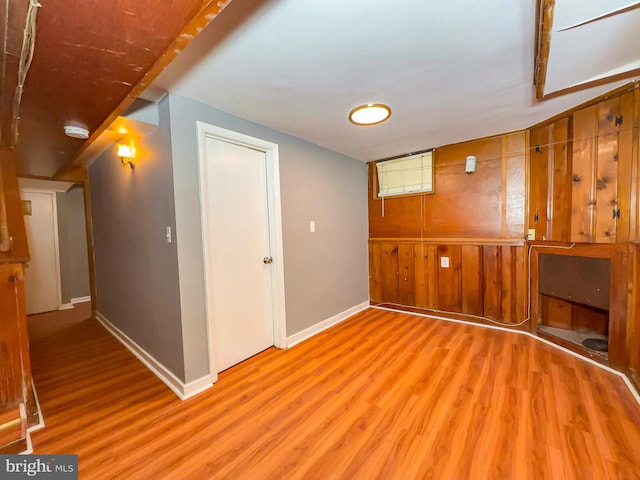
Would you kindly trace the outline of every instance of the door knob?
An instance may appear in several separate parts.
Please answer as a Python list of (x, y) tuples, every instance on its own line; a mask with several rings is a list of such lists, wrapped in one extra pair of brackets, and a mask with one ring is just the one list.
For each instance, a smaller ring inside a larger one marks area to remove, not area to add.
[(265, 264), (271, 264), (273, 261), (272, 257), (264, 257), (263, 262)]

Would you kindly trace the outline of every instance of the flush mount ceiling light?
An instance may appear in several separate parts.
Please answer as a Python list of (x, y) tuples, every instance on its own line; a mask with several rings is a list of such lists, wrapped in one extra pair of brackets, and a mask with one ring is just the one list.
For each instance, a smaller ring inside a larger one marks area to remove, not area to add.
[(390, 117), (391, 113), (390, 107), (383, 104), (366, 104), (354, 108), (349, 114), (349, 120), (356, 125), (373, 125), (381, 123), (385, 121)]

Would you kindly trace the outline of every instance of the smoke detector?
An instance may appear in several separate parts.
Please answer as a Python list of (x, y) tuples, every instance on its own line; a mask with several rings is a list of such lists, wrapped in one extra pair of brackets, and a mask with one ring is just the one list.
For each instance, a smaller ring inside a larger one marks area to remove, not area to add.
[(89, 137), (89, 133), (88, 129), (83, 127), (72, 125), (64, 125), (64, 133), (68, 136), (74, 138), (82, 139), (86, 139)]

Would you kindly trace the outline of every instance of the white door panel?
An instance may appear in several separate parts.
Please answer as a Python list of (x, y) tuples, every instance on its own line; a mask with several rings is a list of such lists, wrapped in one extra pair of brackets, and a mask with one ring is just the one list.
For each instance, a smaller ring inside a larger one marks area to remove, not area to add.
[(25, 272), (26, 314), (32, 314), (58, 310), (60, 304), (59, 291), (59, 265), (57, 241), (57, 224), (55, 204), (55, 194), (44, 192), (35, 192), (23, 191), (21, 195), (22, 199), (31, 202), (31, 215), (25, 215), (25, 224), (30, 253), (30, 260)]
[(209, 315), (213, 320), (213, 348), (216, 358), (216, 367), (219, 372), (256, 354), (274, 344), (271, 298), (272, 293), (270, 265), (263, 262), (264, 257), (270, 257), (267, 193), (266, 156), (264, 152), (214, 138), (205, 138), (205, 186), (206, 190), (209, 263), (207, 267), (207, 287), (211, 300), (212, 310)]

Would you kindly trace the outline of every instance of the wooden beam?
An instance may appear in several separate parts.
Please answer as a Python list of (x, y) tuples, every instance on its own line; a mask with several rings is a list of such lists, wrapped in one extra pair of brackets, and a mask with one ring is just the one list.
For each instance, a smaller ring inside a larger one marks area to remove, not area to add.
[[(537, 100), (549, 99), (622, 80), (640, 75), (640, 67), (631, 70), (580, 83), (549, 93), (545, 93), (545, 87), (548, 70), (551, 36), (553, 25), (555, 4), (555, 0), (540, 0), (536, 18), (537, 23), (536, 34), (536, 44), (534, 74), (534, 82)], [(633, 5), (581, 23), (569, 28), (575, 28), (605, 18), (637, 9), (639, 5)], [(559, 31), (567, 30), (567, 27)]]
[(17, 156), (14, 148), (0, 148), (0, 201), (5, 208), (0, 208), (0, 227), (2, 244), (8, 235), (9, 250), (0, 249), (0, 263), (21, 263), (29, 260), (29, 252), (23, 215), (21, 205), (17, 175)]
[[(608, 84), (614, 82), (640, 76), (640, 68), (631, 70), (582, 83), (553, 92), (551, 92), (543, 96), (542, 99), (546, 100), (569, 94), (586, 89)], [(610, 96), (611, 92), (606, 93)]]
[(14, 99), (18, 82), (18, 76), (23, 37), (29, 3), (29, 0), (11, 0), (3, 2), (0, 6), (0, 42), (2, 42), (3, 48), (0, 58), (0, 146), (13, 146), (15, 138), (12, 134), (12, 126), (18, 113), (15, 109)]
[(11, 248), (11, 244), (9, 232), (7, 212), (6, 201), (6, 196), (4, 188), (4, 183), (2, 177), (2, 171), (0, 165), (0, 252), (4, 253), (9, 252)]
[(79, 166), (83, 166), (82, 155), (100, 136), (135, 100), (195, 37), (199, 33), (212, 21), (231, 0), (221, 1), (211, 0), (204, 3), (200, 10), (173, 41), (157, 59), (142, 78), (131, 90), (115, 109), (90, 136), (75, 154), (73, 160), (58, 171), (53, 178), (58, 179), (72, 169)]
[(534, 72), (534, 83), (536, 90), (536, 96), (540, 101), (544, 96), (544, 92), (550, 47), (551, 34), (553, 23), (555, 0), (540, 0), (540, 9), (538, 17), (536, 54)]

